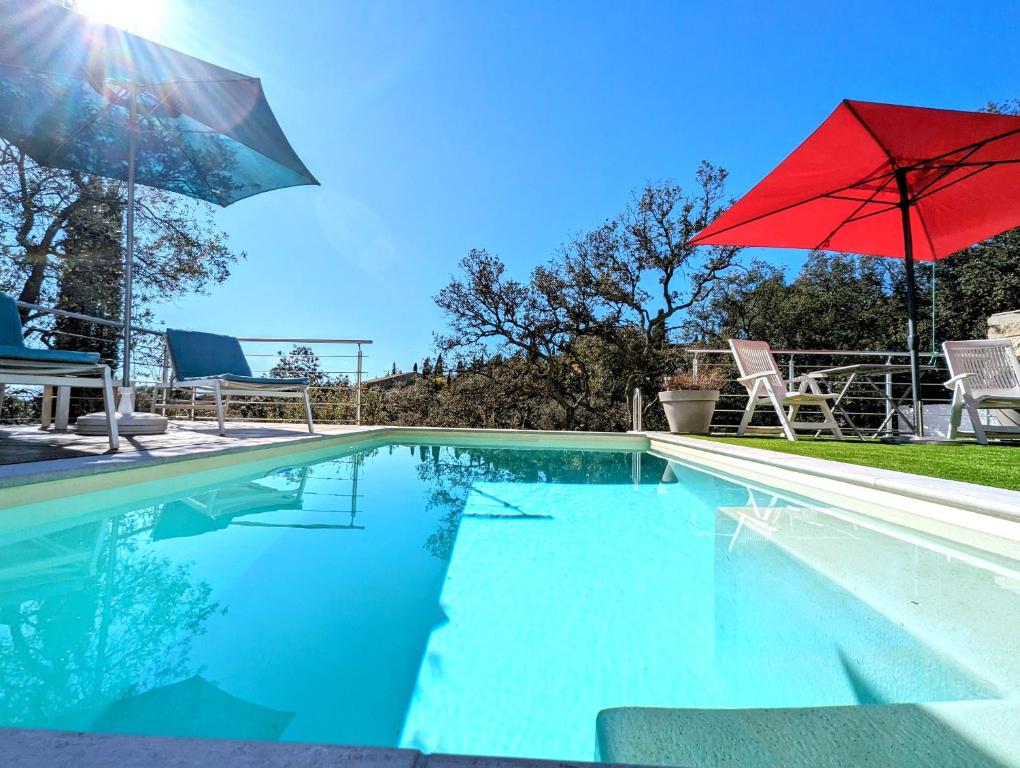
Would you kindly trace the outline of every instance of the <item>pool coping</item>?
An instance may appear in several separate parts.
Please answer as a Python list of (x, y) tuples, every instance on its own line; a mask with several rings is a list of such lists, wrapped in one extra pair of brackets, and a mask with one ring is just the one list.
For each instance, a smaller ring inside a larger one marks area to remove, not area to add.
[[(809, 479), (808, 487), (820, 491), (819, 480), (852, 494), (862, 490), (862, 497), (917, 500), (949, 511), (957, 510), (991, 516), (1010, 523), (1020, 522), (1020, 492), (932, 477), (777, 452), (663, 432), (592, 432), (396, 426), (356, 426), (340, 432), (300, 435), (258, 444), (204, 445), (145, 452), (91, 456), (0, 466), (0, 497), (14, 493), (25, 496), (12, 501), (20, 504), (34, 502), (44, 483), (50, 484), (51, 496), (63, 492), (76, 495), (120, 485), (184, 474), (195, 468), (215, 468), (313, 451), (401, 440), (410, 442), (439, 441), (452, 444), (485, 445), (488, 439), (497, 440), (500, 447), (654, 450), (714, 467), (726, 464), (738, 472), (741, 467), (778, 476), (792, 472)], [(112, 475), (127, 470), (136, 470), (129, 475)]]
[(647, 450), (650, 442), (642, 433), (606, 433), (421, 427), (365, 426), (328, 434), (298, 435), (277, 440), (229, 445), (202, 445), (156, 451), (107, 454), (0, 466), (0, 509), (78, 495), (156, 480), (163, 480), (194, 472), (221, 469), (264, 460), (295, 458), (318, 451), (370, 448), (399, 440), (408, 443), (440, 443), (454, 445), (497, 445), (501, 447), (594, 449), (599, 450)]
[[(387, 426), (352, 429), (340, 433), (297, 436), (276, 442), (200, 447), (164, 455), (133, 454), (117, 461), (115, 456), (83, 457), (26, 465), (0, 466), (0, 493), (29, 496), (50, 486), (77, 494), (220, 466), (229, 466), (338, 448), (356, 449), (393, 442), (537, 448), (576, 448), (643, 451), (655, 450), (670, 457), (733, 474), (748, 468), (769, 479), (783, 475), (806, 482), (805, 496), (821, 489), (838, 488), (866, 499), (916, 500), (947, 511), (957, 526), (1004, 524), (1014, 529), (1020, 520), (1020, 492), (812, 458), (787, 455), (766, 450), (658, 432), (602, 433)], [(215, 764), (220, 768), (316, 768), (351, 764), (371, 768), (566, 768), (594, 765), (590, 763), (476, 756), (426, 755), (413, 750), (336, 745), (133, 736), (0, 728), (0, 752), (16, 767), (132, 768), (157, 764), (171, 768), (193, 768)]]
[(512, 430), (465, 428), (442, 428), (386, 425), (350, 427), (341, 432), (305, 434), (252, 444), (243, 442), (228, 446), (213, 444), (158, 449), (154, 451), (93, 455), (42, 461), (0, 465), (0, 488), (122, 471), (132, 469), (205, 459), (215, 456), (242, 456), (260, 457), (281, 449), (304, 451), (333, 444), (342, 445), (371, 438), (408, 437), (417, 439), (432, 438), (465, 438), (478, 443), (478, 438), (497, 437), (506, 444), (530, 444), (537, 440), (547, 447), (588, 447), (592, 441), (599, 442), (624, 440), (629, 443), (648, 442), (642, 433), (592, 432), (538, 430)]
[(665, 449), (668, 453), (670, 447), (692, 450), (715, 457), (743, 462), (747, 462), (775, 470), (799, 472), (811, 477), (938, 505), (997, 517), (1010, 522), (1020, 522), (1020, 492), (934, 477), (810, 457), (799, 456), (756, 448), (667, 433), (647, 433), (654, 448)]
[(269, 442), (249, 443), (243, 440), (234, 445), (208, 444), (179, 447), (171, 446), (150, 451), (112, 453), (30, 462), (0, 465), (0, 489), (49, 481), (96, 475), (154, 466), (205, 459), (213, 456), (258, 455), (262, 451), (284, 447), (308, 446), (330, 441), (346, 442), (345, 438), (356, 436), (360, 438), (377, 430), (375, 427), (355, 427), (343, 432), (331, 433), (297, 434)]
[(163, 768), (250, 768), (592, 768), (596, 763), (514, 758), (429, 754), (409, 749), (347, 746), (293, 742), (277, 742), (105, 734), (10, 728), (0, 728), (0, 741), (5, 767), (18, 768)]

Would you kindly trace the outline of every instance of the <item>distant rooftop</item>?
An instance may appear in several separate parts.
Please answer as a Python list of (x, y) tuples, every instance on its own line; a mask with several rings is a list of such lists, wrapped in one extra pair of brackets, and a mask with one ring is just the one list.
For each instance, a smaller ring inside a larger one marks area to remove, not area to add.
[(392, 387), (407, 384), (419, 378), (420, 374), (416, 372), (412, 371), (410, 372), (400, 372), (388, 374), (384, 376), (363, 380), (362, 386), (369, 386)]

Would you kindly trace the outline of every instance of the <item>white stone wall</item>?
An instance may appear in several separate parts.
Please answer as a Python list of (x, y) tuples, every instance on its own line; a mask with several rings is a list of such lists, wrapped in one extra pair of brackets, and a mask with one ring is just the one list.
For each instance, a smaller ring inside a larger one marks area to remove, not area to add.
[(998, 313), (988, 318), (988, 338), (992, 339), (1001, 338), (1010, 338), (1018, 354), (1020, 354), (1020, 310)]

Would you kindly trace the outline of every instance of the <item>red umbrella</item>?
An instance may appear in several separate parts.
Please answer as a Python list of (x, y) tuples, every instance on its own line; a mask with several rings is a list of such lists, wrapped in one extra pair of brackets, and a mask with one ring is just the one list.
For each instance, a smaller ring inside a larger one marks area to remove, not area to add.
[[(906, 270), (909, 348), (915, 414), (920, 415), (918, 391), (919, 366), (913, 260), (934, 261), (1020, 224), (1020, 117), (844, 100), (819, 128), (762, 181), (692, 240), (692, 244), (804, 248), (903, 258)], [(916, 431), (921, 434), (921, 418), (916, 418)]]

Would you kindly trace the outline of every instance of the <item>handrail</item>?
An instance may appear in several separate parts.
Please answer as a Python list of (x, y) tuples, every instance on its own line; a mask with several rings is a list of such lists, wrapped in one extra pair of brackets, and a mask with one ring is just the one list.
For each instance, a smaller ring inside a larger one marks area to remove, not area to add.
[[(881, 380), (871, 384), (855, 375), (832, 385), (834, 394), (838, 394), (842, 402), (841, 414), (858, 419), (858, 427), (873, 422), (883, 429), (893, 424), (896, 414), (891, 402), (903, 400), (892, 396), (908, 391), (907, 384), (895, 381), (892, 373), (885, 371)], [(810, 349), (774, 348), (770, 350), (780, 358), (788, 381), (796, 380), (797, 376), (831, 366), (837, 361), (851, 359), (879, 361), (891, 364), (897, 357), (904, 361), (911, 354), (905, 350)], [(742, 407), (747, 395), (743, 388), (735, 386), (736, 379), (728, 378), (715, 412), (712, 427), (717, 430), (733, 430), (743, 411)], [(690, 359), (692, 369), (697, 374), (700, 366), (726, 369), (732, 361), (732, 351), (728, 348), (675, 345), (673, 349)], [(941, 383), (922, 380), (920, 386), (927, 404), (935, 405), (949, 402)], [(944, 366), (944, 355), (940, 353), (933, 355), (925, 352), (921, 355), (941, 370)]]
[[(107, 319), (71, 311), (48, 307), (18, 300), (16, 303), (18, 307), (43, 312), (54, 315), (111, 327), (123, 328), (123, 321)], [(237, 337), (239, 341), (244, 342), (306, 343), (311, 344), (372, 344), (373, 340), (361, 339), (303, 338), (265, 337)], [(132, 325), (132, 330), (138, 332), (161, 336), (165, 335), (165, 331), (150, 329)], [(35, 329), (41, 331), (46, 329)]]
[[(906, 357), (910, 356), (910, 351), (868, 350), (826, 349), (796, 349), (774, 348), (770, 350), (775, 354), (786, 354), (828, 356), (848, 355), (884, 357), (897, 356)], [(705, 353), (710, 354), (721, 354), (732, 355), (731, 349), (692, 347), (681, 347), (681, 351), (691, 354)], [(921, 357), (931, 357), (931, 353), (923, 352)], [(935, 356), (942, 357), (944, 353), (938, 352)]]
[(358, 345), (367, 344), (372, 344), (373, 340), (357, 339), (340, 339), (318, 338), (288, 338), (266, 337), (237, 337), (238, 341), (245, 342), (297, 343), (312, 344), (354, 344)]
[[(355, 367), (350, 370), (323, 370), (324, 374), (353, 378), (352, 387), (352, 403), (339, 396), (311, 403), (313, 408), (338, 409), (354, 409), (354, 423), (361, 424), (362, 410), (362, 394), (365, 356), (363, 346), (374, 344), (371, 339), (258, 337), (237, 337), (241, 343), (268, 343), (322, 345), (349, 345), (357, 348), (349, 355), (315, 355), (321, 359), (351, 360)], [(151, 381), (153, 406), (161, 393), (165, 405), (169, 400), (169, 394), (164, 388), (169, 382), (169, 362), (165, 343), (166, 331), (132, 326), (132, 331), (151, 337), (143, 358), (132, 355), (132, 362), (137, 369), (151, 372), (142, 376), (143, 383)], [(123, 330), (124, 322), (17, 300), (16, 306), (36, 313), (25, 326), (26, 331), (39, 334), (56, 334), (70, 338), (97, 339), (95, 335), (85, 335), (38, 326), (38, 316), (49, 315), (73, 319), (95, 325)], [(247, 358), (266, 358), (272, 355), (245, 352)], [(200, 407), (201, 403), (188, 403), (186, 408), (194, 419), (194, 407)], [(312, 391), (329, 390), (331, 386), (309, 386)], [(136, 346), (134, 352), (141, 353), (143, 348)], [(335, 367), (347, 367), (342, 362)]]
[[(105, 326), (123, 328), (124, 324), (122, 321), (111, 320), (88, 315), (71, 311), (48, 307), (18, 300), (15, 304), (20, 308), (30, 309), (44, 312), (58, 316), (70, 318)], [(133, 331), (155, 335), (164, 335), (164, 331), (154, 330), (132, 325)]]

